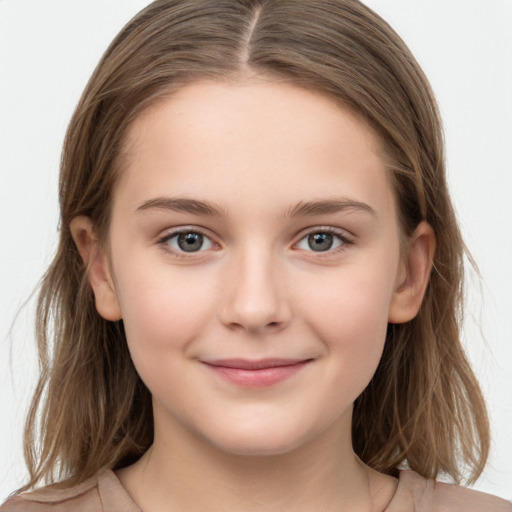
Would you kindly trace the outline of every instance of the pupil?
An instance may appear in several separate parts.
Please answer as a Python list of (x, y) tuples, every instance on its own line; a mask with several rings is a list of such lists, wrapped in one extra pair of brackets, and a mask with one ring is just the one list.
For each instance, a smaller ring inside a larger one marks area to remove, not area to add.
[(324, 251), (328, 250), (332, 247), (333, 243), (333, 235), (329, 233), (316, 233), (308, 236), (308, 244), (311, 249), (315, 251)]
[(178, 244), (180, 248), (185, 252), (193, 252), (197, 251), (202, 248), (203, 242), (203, 236), (199, 233), (183, 233), (178, 236)]

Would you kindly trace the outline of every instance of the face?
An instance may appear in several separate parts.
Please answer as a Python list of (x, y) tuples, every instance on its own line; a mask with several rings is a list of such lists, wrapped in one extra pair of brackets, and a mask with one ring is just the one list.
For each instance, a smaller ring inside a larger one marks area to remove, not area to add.
[(289, 85), (255, 81), (237, 85), (207, 81), (189, 85), (152, 108), (134, 123), (127, 136), (125, 166), (115, 190), (104, 274), (91, 278), (99, 311), (108, 319), (122, 318), (133, 362), (153, 396), (156, 432), (186, 432), (230, 453), (275, 454), (289, 451), (333, 431), (350, 432), (352, 404), (370, 381), (382, 353), (387, 325), (403, 314), (403, 291), (408, 284), (407, 267), (400, 255), (400, 234), (393, 191), (381, 158), (378, 140), (363, 123), (323, 96)]

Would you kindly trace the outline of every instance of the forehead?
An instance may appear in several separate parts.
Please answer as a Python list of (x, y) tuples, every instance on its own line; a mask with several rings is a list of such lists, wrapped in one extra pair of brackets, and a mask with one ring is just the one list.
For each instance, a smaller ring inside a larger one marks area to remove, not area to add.
[(213, 81), (202, 81), (185, 86), (151, 107), (133, 123), (126, 136), (124, 165), (115, 196), (121, 194), (133, 201), (156, 195), (188, 196), (192, 193), (221, 203), (239, 195), (246, 196), (247, 206), (252, 199), (271, 198), (275, 201), (301, 201), (304, 195), (324, 197), (335, 194), (360, 194), (368, 201), (380, 201), (389, 196), (391, 187), (381, 154), (380, 141), (365, 123), (328, 97), (293, 85), (272, 81), (254, 80), (244, 83), (229, 83)]

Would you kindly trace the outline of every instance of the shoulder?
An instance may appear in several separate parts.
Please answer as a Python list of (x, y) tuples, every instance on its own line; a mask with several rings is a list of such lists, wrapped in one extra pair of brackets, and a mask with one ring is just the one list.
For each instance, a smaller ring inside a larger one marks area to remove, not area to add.
[(386, 512), (408, 512), (415, 510), (426, 512), (512, 512), (512, 503), (497, 497), (477, 491), (455, 485), (431, 481), (424, 478), (412, 471), (401, 471), (398, 487), (395, 496)]
[(14, 496), (6, 501), (0, 508), (0, 512), (108, 512), (141, 512), (139, 508), (133, 501), (122, 486), (113, 471), (104, 469), (91, 478), (74, 487), (64, 488), (54, 485), (42, 488), (35, 491)]

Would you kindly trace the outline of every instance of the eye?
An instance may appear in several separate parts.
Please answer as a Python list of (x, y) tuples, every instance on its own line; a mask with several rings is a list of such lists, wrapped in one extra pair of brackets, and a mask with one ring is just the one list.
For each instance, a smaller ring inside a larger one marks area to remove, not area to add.
[(168, 245), (177, 252), (193, 253), (211, 249), (214, 244), (206, 235), (196, 231), (182, 231), (180, 232), (168, 235), (161, 239), (160, 243)]
[(319, 231), (310, 233), (299, 241), (297, 248), (304, 250), (318, 252), (326, 252), (337, 248), (349, 242), (346, 238), (339, 234), (326, 230)]

